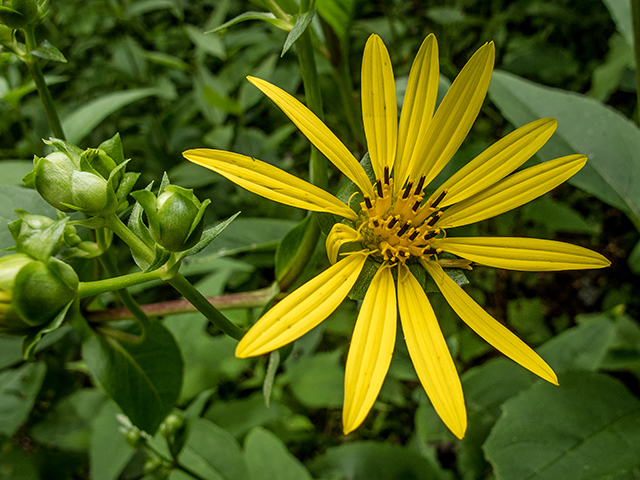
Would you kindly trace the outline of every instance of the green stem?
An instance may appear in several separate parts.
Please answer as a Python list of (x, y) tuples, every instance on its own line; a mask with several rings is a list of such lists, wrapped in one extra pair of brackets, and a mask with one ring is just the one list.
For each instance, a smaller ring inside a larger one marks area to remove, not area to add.
[(636, 71), (637, 99), (637, 105), (636, 109), (638, 116), (638, 122), (640, 125), (640, 0), (631, 0), (631, 10), (634, 41), (634, 51)]
[(27, 65), (34, 81), (45, 110), (51, 130), (54, 136), (63, 140), (66, 138), (49, 90), (46, 84), (43, 73), (40, 67), (36, 57), (32, 55), (28, 55), (29, 52), (37, 48), (37, 43), (33, 26), (29, 25), (23, 28), (25, 36), (25, 40), (27, 51), (27, 55), (25, 62)]
[[(178, 291), (217, 327), (222, 331), (235, 339), (239, 339), (243, 336), (245, 332), (230, 321), (223, 315), (185, 278), (177, 272), (174, 277), (166, 281)], [(109, 227), (118, 236), (138, 255), (150, 264), (152, 263), (155, 257), (154, 252), (139, 238), (128, 228), (122, 222), (116, 215), (113, 215), (106, 219)]]
[(166, 268), (162, 268), (149, 272), (139, 272), (96, 281), (80, 282), (78, 292), (79, 298), (83, 298), (98, 295), (104, 293), (122, 289), (150, 281), (159, 279), (166, 272)]
[[(251, 308), (262, 307), (270, 301), (279, 291), (278, 284), (274, 282), (273, 286), (258, 290), (210, 297), (206, 297), (207, 301), (218, 309)], [(194, 312), (198, 311), (191, 303), (186, 300), (175, 300), (171, 301), (143, 305), (140, 307), (147, 316), (151, 317), (155, 317)], [(129, 319), (133, 318), (131, 312), (125, 308), (119, 308), (95, 311), (89, 311), (84, 313), (85, 318), (91, 323), (101, 323)]]
[(218, 328), (226, 334), (238, 340), (242, 338), (245, 332), (240, 328), (231, 322), (212, 305), (185, 277), (178, 273), (168, 283), (181, 294)]
[(274, 14), (275, 18), (289, 22), (291, 18), (277, 3), (275, 0), (266, 0), (265, 4), (269, 11)]

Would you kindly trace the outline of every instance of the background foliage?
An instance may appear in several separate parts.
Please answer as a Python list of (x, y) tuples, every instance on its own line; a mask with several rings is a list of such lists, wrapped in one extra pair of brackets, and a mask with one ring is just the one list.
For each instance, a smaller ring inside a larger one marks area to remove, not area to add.
[[(360, 60), (365, 41), (372, 32), (380, 35), (390, 50), (401, 98), (412, 59), (428, 32), (438, 35), (444, 88), (475, 50), (490, 39), (496, 43), (496, 68), (486, 103), (464, 146), (441, 175), (448, 176), (498, 138), (532, 119), (551, 115), (559, 120), (558, 131), (534, 162), (576, 152), (590, 156), (587, 167), (569, 183), (522, 208), (466, 229), (465, 234), (524, 236), (557, 239), (592, 248), (613, 261), (609, 269), (558, 273), (524, 273), (478, 268), (469, 274), (471, 295), (537, 350), (559, 374), (560, 388), (549, 385), (497, 354), (462, 325), (440, 296), (430, 295), (463, 381), (469, 417), (468, 436), (458, 442), (440, 422), (420, 386), (401, 338), (381, 395), (363, 427), (346, 437), (341, 434), (340, 414), (346, 354), (357, 305), (346, 301), (330, 319), (300, 340), (278, 370), (267, 409), (262, 390), (268, 359), (242, 360), (234, 358), (235, 341), (216, 330), (199, 313), (168, 316), (153, 337), (164, 361), (183, 382), (179, 394), (169, 386), (157, 395), (162, 409), (181, 411), (187, 427), (179, 460), (202, 479), (381, 479), (640, 479), (640, 248), (640, 132), (630, 119), (637, 117), (630, 4), (622, 0), (461, 0), (454, 2), (357, 1), (317, 0), (313, 30), (327, 123), (355, 154), (364, 154), (362, 126), (357, 115)], [(37, 31), (63, 54), (67, 62), (48, 61), (43, 67), (69, 139), (83, 147), (95, 146), (120, 131), (130, 170), (143, 172), (138, 187), (169, 173), (172, 183), (196, 190), (200, 199), (211, 198), (206, 220), (211, 225), (239, 211), (244, 213), (205, 250), (185, 263), (182, 270), (206, 296), (267, 287), (274, 279), (274, 256), (279, 240), (304, 217), (303, 212), (263, 200), (182, 159), (183, 149), (206, 146), (253, 155), (305, 178), (309, 144), (280, 111), (243, 78), (251, 73), (303, 97), (295, 47), (281, 55), (287, 34), (262, 21), (241, 22), (212, 34), (203, 34), (258, 6), (229, 0), (52, 0), (49, 14)], [(162, 477), (147, 461), (148, 454), (130, 445), (119, 430), (118, 409), (102, 389), (136, 404), (142, 399), (92, 383), (80, 358), (80, 342), (74, 330), (64, 329), (38, 346), (35, 362), (22, 362), (18, 340), (0, 336), (0, 478), (109, 480)], [(22, 189), (21, 177), (31, 169), (33, 155), (46, 155), (49, 127), (26, 68), (8, 52), (0, 50), (0, 218), (5, 223), (15, 219), (14, 208), (54, 215), (33, 191)], [(177, 298), (172, 290), (140, 288), (132, 290), (141, 304)], [(224, 311), (237, 324), (249, 327), (261, 311), (257, 308)], [(145, 358), (146, 352), (123, 352), (118, 375), (128, 375), (127, 358)], [(94, 308), (116, 307), (115, 296), (102, 295)], [(124, 247), (119, 253), (123, 272), (134, 265)], [(150, 443), (162, 453), (167, 448), (159, 433)], [(330, 188), (336, 192), (343, 180), (331, 171)], [(13, 244), (7, 231), (0, 231), (0, 248)], [(134, 423), (153, 431), (155, 420), (140, 418)], [(170, 479), (191, 478), (187, 472), (172, 470)], [(101, 349), (98, 341), (83, 348)], [(328, 262), (321, 251), (316, 262)]]

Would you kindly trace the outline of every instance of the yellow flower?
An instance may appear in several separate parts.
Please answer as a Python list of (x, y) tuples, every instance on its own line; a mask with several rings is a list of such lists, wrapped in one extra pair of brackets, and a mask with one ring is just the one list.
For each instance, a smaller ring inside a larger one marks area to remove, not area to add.
[[(486, 219), (517, 207), (548, 192), (580, 170), (587, 160), (584, 155), (570, 155), (512, 173), (538, 151), (554, 132), (557, 121), (548, 117), (521, 127), (486, 149), (425, 199), (424, 190), (456, 152), (469, 131), (485, 98), (494, 62), (494, 43), (484, 44), (461, 70), (434, 115), (439, 74), (437, 43), (433, 34), (425, 39), (412, 66), (398, 125), (395, 83), (388, 53), (379, 36), (371, 35), (365, 47), (362, 69), (362, 102), (364, 126), (371, 163), (377, 180), (372, 184), (360, 163), (316, 116), (292, 96), (262, 79), (247, 78), (276, 103), (307, 137), (363, 193), (363, 202), (349, 200), (348, 206), (325, 191), (264, 162), (235, 153), (199, 148), (183, 152), (187, 159), (212, 170), (252, 192), (281, 203), (313, 211), (330, 213), (345, 218), (334, 225), (325, 242), (332, 266), (287, 296), (257, 321), (236, 347), (237, 357), (249, 357), (268, 353), (297, 339), (326, 319), (342, 302), (356, 282), (368, 258), (379, 264), (358, 315), (346, 363), (343, 429), (348, 434), (363, 422), (379, 393), (390, 364), (395, 342), (398, 310), (407, 347), (419, 378), (440, 418), (459, 439), (465, 435), (467, 419), (460, 379), (427, 296), (410, 269), (422, 266), (434, 280), (449, 304), (466, 324), (499, 351), (547, 381), (557, 385), (557, 376), (541, 357), (483, 309), (443, 270), (442, 266), (474, 264), (524, 271), (549, 271), (605, 267), (611, 263), (603, 256), (581, 247), (545, 239), (448, 237), (449, 229)], [(444, 251), (462, 258), (457, 261), (437, 258)], [(391, 272), (397, 270), (397, 283)]]

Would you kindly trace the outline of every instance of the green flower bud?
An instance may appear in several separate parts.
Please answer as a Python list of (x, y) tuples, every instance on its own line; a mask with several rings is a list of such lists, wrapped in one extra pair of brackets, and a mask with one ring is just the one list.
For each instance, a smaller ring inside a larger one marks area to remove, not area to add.
[(79, 166), (74, 163), (69, 156), (62, 152), (58, 151), (50, 154), (43, 158), (36, 157), (34, 160), (35, 166), (33, 172), (24, 178), (26, 186), (33, 186), (38, 192), (49, 204), (62, 211), (71, 212), (75, 210), (66, 205), (73, 204), (70, 181), (73, 172), (78, 170)]
[(88, 172), (74, 171), (71, 176), (71, 186), (72, 200), (71, 204), (78, 210), (91, 215), (97, 215), (102, 213), (110, 207), (115, 211), (117, 207), (115, 193), (106, 180), (100, 176)]
[(205, 207), (209, 204), (208, 200), (202, 203), (197, 199), (192, 190), (173, 185), (169, 185), (161, 189), (157, 198), (150, 192), (146, 190), (133, 193), (134, 198), (141, 204), (147, 216), (149, 223), (149, 231), (153, 240), (159, 245), (169, 252), (179, 252), (190, 249), (197, 244), (202, 234), (204, 226), (202, 219)]
[(0, 7), (0, 22), (13, 29), (23, 28), (34, 21), (38, 16), (38, 6), (36, 0), (1, 0)]
[(21, 335), (28, 333), (30, 328), (43, 326), (53, 321), (68, 305), (76, 297), (78, 286), (78, 278), (74, 270), (68, 265), (52, 257), (47, 261), (36, 260), (26, 254), (14, 254), (0, 258), (0, 333), (5, 333)]
[(184, 426), (184, 417), (181, 411), (180, 413), (173, 413), (168, 416), (159, 427), (160, 434), (165, 438), (169, 438), (173, 436), (179, 430)]

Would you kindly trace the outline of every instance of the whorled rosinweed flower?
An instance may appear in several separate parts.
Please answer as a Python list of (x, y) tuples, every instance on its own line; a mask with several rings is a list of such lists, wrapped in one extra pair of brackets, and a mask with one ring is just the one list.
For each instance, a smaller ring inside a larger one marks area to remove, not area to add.
[(38, 260), (28, 255), (20, 253), (0, 257), (0, 333), (19, 335), (26, 335), (36, 327), (47, 325), (66, 312), (69, 304), (76, 298), (78, 286), (78, 277), (72, 267), (52, 257), (46, 261)]
[(45, 142), (57, 150), (43, 158), (35, 157), (33, 170), (23, 178), (25, 185), (35, 189), (49, 204), (64, 212), (80, 211), (90, 216), (100, 216), (105, 217), (115, 212), (123, 203), (139, 175), (135, 173), (124, 173), (125, 165), (119, 136), (115, 136), (96, 149), (91, 148), (84, 151), (69, 143), (56, 138)]
[(204, 212), (211, 200), (200, 202), (191, 189), (187, 189), (174, 185), (167, 184), (162, 186), (159, 191), (157, 197), (148, 190), (132, 192), (132, 196), (139, 202), (147, 216), (149, 227), (149, 232), (153, 240), (164, 249), (170, 252), (179, 252), (187, 250), (196, 245), (202, 236), (204, 225), (203, 218)]
[[(248, 79), (280, 107), (310, 141), (355, 184), (361, 193), (352, 195), (346, 204), (321, 189), (261, 161), (238, 154), (207, 149), (186, 150), (185, 158), (215, 171), (247, 189), (272, 200), (313, 211), (330, 213), (343, 218), (328, 234), (326, 244), (331, 267), (287, 296), (259, 319), (239, 343), (235, 355), (245, 358), (270, 352), (302, 336), (329, 316), (349, 293), (368, 261), (378, 266), (360, 308), (346, 363), (343, 429), (348, 434), (362, 423), (377, 397), (389, 367), (395, 342), (398, 310), (407, 346), (416, 372), (438, 415), (459, 439), (466, 433), (467, 417), (460, 380), (426, 293), (413, 272), (427, 271), (458, 316), (490, 344), (521, 365), (555, 385), (557, 376), (541, 357), (483, 309), (443, 270), (443, 266), (476, 264), (523, 271), (548, 271), (606, 267), (610, 261), (597, 253), (571, 244), (539, 239), (492, 237), (452, 237), (453, 228), (491, 218), (539, 197), (575, 174), (588, 160), (582, 155), (570, 155), (513, 173), (545, 143), (555, 130), (556, 120), (546, 118), (524, 125), (485, 150), (442, 185), (432, 187), (431, 183), (461, 145), (478, 114), (486, 94), (494, 63), (494, 43), (484, 44), (461, 70), (434, 115), (439, 77), (437, 40), (431, 34), (425, 39), (412, 66), (398, 123), (395, 83), (388, 53), (379, 36), (371, 35), (365, 47), (362, 68), (362, 104), (365, 132), (375, 180), (370, 181), (363, 167), (329, 129), (293, 96), (258, 78)], [(441, 258), (444, 252), (455, 255), (459, 260)], [(436, 188), (430, 196), (424, 193), (427, 186)]]

